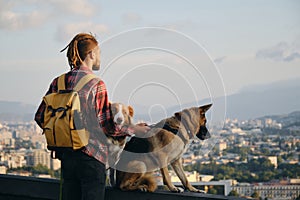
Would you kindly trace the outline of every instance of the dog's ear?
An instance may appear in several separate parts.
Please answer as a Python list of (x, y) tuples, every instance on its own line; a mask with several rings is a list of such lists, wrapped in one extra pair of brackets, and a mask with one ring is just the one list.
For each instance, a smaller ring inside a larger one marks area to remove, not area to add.
[(182, 112), (177, 112), (176, 111), (175, 116), (178, 120), (182, 120), (181, 119)]
[(205, 114), (203, 113), (207, 112), (212, 105), (213, 104), (209, 104), (199, 107), (200, 111), (200, 113)]
[(132, 118), (134, 114), (134, 111), (132, 107), (130, 106), (128, 106), (129, 114)]

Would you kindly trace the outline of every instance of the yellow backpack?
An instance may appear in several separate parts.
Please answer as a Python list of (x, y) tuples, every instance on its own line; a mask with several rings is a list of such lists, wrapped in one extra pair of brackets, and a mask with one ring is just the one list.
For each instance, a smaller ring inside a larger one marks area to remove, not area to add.
[(81, 78), (79, 82), (75, 86), (73, 90), (66, 90), (65, 83), (65, 73), (58, 78), (58, 92), (49, 94), (43, 97), (46, 107), (44, 114), (43, 132), (45, 135), (47, 142), (47, 148), (53, 151), (58, 150), (64, 148), (71, 148), (75, 150), (82, 148), (88, 144), (89, 137), (89, 133), (82, 124), (81, 112), (80, 105), (80, 99), (78, 93), (79, 90), (92, 79), (97, 78), (95, 74), (88, 74)]

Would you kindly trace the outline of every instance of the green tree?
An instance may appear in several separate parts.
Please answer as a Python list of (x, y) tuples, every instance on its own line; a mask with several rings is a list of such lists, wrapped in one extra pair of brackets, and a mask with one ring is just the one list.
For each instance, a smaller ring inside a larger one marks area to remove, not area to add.
[(277, 162), (279, 166), (282, 162), (283, 164), (283, 160), (281, 155), (280, 154), (277, 158)]
[(255, 191), (251, 196), (252, 198), (259, 199), (259, 197), (260, 197), (258, 192)]
[(266, 182), (275, 178), (275, 173), (272, 171), (268, 170), (266, 171), (260, 171), (259, 173), (259, 177), (260, 179), (259, 180), (263, 182)]
[(213, 188), (209, 188), (208, 193), (211, 194), (218, 194), (218, 192), (215, 188), (211, 187)]
[(264, 155), (269, 156), (270, 154), (270, 153), (269, 149), (265, 148), (262, 148), (261, 151), (262, 155)]
[(234, 190), (230, 191), (231, 192), (227, 195), (230, 196), (239, 196), (239, 195), (236, 190)]
[(56, 178), (60, 178), (60, 169), (56, 170), (52, 170), (47, 168), (48, 167), (41, 165), (43, 164), (37, 164), (39, 165), (32, 167), (34, 166), (27, 166), (15, 168), (8, 169), (8, 172), (18, 172), (22, 171), (31, 172), (33, 176), (41, 174), (48, 174), (52, 177)]
[(41, 164), (36, 165), (38, 166), (33, 167), (32, 171), (33, 171), (34, 174), (50, 174), (50, 169), (49, 169), (45, 166)]

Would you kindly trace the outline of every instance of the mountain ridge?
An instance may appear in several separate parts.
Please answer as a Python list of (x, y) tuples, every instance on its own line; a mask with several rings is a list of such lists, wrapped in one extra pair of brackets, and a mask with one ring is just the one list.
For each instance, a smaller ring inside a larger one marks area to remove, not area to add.
[[(236, 93), (226, 97), (226, 118), (236, 118), (241, 120), (258, 118), (263, 116), (285, 114), (300, 110), (300, 78), (276, 82), (269, 84), (250, 86), (245, 88)], [(37, 107), (33, 105), (14, 101), (0, 101), (0, 120), (4, 121), (8, 121), (16, 119), (28, 121), (32, 120)], [(140, 114), (136, 114), (135, 119), (142, 119), (145, 121), (159, 121), (162, 115), (157, 112), (151, 113), (152, 116), (147, 115), (148, 111), (146, 106), (137, 106), (135, 108)], [(169, 116), (183, 108), (187, 108), (199, 105), (203, 105), (206, 103), (211, 103), (211, 99), (204, 99), (198, 102), (188, 103), (176, 106), (171, 106), (165, 109), (164, 115)], [(217, 107), (224, 104), (224, 97), (219, 97), (212, 100), (214, 105), (211, 109), (220, 109)]]

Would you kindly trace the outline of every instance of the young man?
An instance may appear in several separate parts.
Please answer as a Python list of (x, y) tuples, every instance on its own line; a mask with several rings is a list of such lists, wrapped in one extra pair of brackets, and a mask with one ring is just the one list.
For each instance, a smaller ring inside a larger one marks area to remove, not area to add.
[[(83, 116), (83, 123), (90, 133), (89, 142), (85, 147), (77, 151), (67, 150), (60, 155), (63, 181), (63, 200), (99, 200), (104, 199), (105, 185), (106, 176), (105, 169), (105, 163), (107, 162), (108, 150), (105, 141), (105, 135), (110, 135), (115, 136), (127, 134), (129, 135), (134, 133), (138, 134), (147, 132), (150, 128), (142, 124), (130, 127), (119, 127), (114, 124), (111, 114), (106, 87), (103, 81), (99, 79), (92, 79), (78, 92), (80, 99)], [(100, 70), (100, 49), (97, 41), (94, 36), (84, 33), (78, 33), (72, 40), (63, 51), (67, 48), (67, 57), (71, 70), (65, 74), (65, 79), (66, 89), (71, 90), (84, 75), (93, 73), (92, 70)], [(41, 128), (44, 120), (45, 103), (42, 101), (35, 115), (35, 120)], [(57, 92), (58, 88), (58, 78), (54, 78), (47, 93)]]

